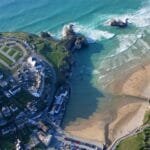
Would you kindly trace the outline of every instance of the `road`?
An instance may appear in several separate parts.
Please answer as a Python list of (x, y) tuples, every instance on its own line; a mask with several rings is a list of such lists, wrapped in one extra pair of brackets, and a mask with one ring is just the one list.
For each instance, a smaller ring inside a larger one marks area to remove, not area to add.
[(108, 149), (109, 150), (115, 150), (118, 144), (123, 140), (129, 137), (136, 135), (141, 132), (147, 127), (148, 127), (148, 125), (144, 125), (144, 126), (137, 128), (132, 131), (128, 134), (115, 140)]

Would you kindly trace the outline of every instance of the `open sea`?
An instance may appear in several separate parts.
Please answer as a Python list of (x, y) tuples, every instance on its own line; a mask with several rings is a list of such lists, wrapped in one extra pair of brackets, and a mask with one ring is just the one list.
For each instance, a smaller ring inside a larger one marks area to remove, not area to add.
[[(0, 32), (9, 31), (24, 31), (38, 34), (42, 31), (48, 31), (58, 38), (60, 38), (63, 26), (69, 23), (74, 23), (76, 32), (80, 32), (86, 36), (90, 44), (88, 48), (80, 51), (75, 55), (77, 62), (73, 72), (72, 83), (72, 94), (67, 109), (64, 121), (64, 126), (68, 125), (70, 121), (74, 121), (78, 118), (89, 118), (99, 107), (103, 102), (103, 94), (102, 90), (104, 84), (108, 84), (112, 80), (107, 80), (107, 83), (101, 81), (105, 74), (104, 72), (112, 68), (116, 68), (124, 64), (127, 59), (121, 58), (124, 56), (135, 57), (131, 50), (134, 44), (137, 44), (137, 40), (143, 38), (150, 43), (149, 37), (150, 31), (150, 0), (77, 0), (0, 0)], [(108, 25), (108, 23), (112, 18), (123, 19), (121, 20), (129, 19), (129, 27), (126, 29), (113, 28)], [(149, 44), (144, 46), (148, 48)], [(140, 44), (138, 49), (141, 49)], [(140, 55), (140, 53), (136, 55)]]

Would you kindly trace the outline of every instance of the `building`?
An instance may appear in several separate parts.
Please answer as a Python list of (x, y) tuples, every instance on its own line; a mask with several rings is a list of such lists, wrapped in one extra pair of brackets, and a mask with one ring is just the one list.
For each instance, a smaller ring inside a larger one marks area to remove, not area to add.
[(14, 96), (15, 95), (19, 92), (21, 91), (21, 87), (17, 85), (18, 86), (16, 86), (9, 90), (9, 93)]
[(9, 132), (8, 128), (5, 128), (1, 130), (2, 135), (5, 135), (9, 133), (10, 131)]
[(39, 121), (38, 126), (38, 128), (42, 129), (44, 132), (47, 132), (49, 128), (41, 121)]
[(11, 114), (10, 110), (8, 106), (4, 107), (3, 105), (2, 110), (2, 112), (5, 117), (7, 117), (11, 116)]
[(29, 57), (27, 61), (31, 68), (30, 67), (30, 72), (31, 72), (33, 76), (33, 81), (32, 81), (33, 83), (32, 84), (28, 89), (31, 94), (36, 97), (40, 97), (43, 91), (44, 85), (44, 80), (45, 76), (44, 69), (45, 69), (42, 62), (38, 61), (39, 60), (35, 57)]
[(40, 143), (40, 142), (36, 135), (32, 134), (30, 137), (30, 140), (28, 146), (27, 144), (27, 149), (32, 149), (33, 148)]
[(13, 105), (9, 105), (11, 106), (9, 107), (12, 112), (14, 112), (18, 111), (18, 107), (12, 104)]
[(0, 86), (2, 87), (6, 87), (8, 84), (8, 82), (6, 81), (0, 81)]
[(40, 130), (37, 134), (38, 137), (41, 142), (46, 146), (48, 146), (50, 144), (52, 137), (52, 135), (50, 134), (46, 135), (44, 132), (40, 132)]
[(8, 91), (4, 91), (4, 95), (8, 98), (10, 98), (12, 96)]

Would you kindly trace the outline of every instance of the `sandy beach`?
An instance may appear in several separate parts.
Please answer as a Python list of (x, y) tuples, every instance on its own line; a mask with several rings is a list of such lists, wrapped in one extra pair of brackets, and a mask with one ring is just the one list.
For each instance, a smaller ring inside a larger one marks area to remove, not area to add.
[[(105, 142), (108, 138), (111, 142), (120, 137), (125, 135), (134, 129), (142, 125), (145, 112), (148, 110), (148, 105), (149, 105), (147, 100), (148, 96), (150, 99), (150, 65), (145, 65), (147, 66), (141, 66), (136, 70), (126, 77), (121, 80), (115, 81), (111, 87), (115, 87), (115, 92), (118, 90), (122, 97), (119, 98), (119, 105), (113, 107), (113, 103), (107, 103), (106, 106), (102, 106), (107, 110), (105, 112), (103, 109), (103, 113), (98, 111), (93, 114), (88, 118), (90, 119), (78, 119), (74, 122), (70, 123), (65, 129), (67, 132), (75, 136), (77, 136), (85, 139), (92, 140), (102, 143), (106, 143)], [(141, 99), (139, 98), (143, 97), (146, 99)], [(118, 84), (122, 86), (117, 87)], [(106, 128), (106, 125), (108, 125), (108, 128)]]
[(119, 109), (117, 114), (117, 118), (111, 123), (110, 122), (109, 129), (109, 138), (112, 142), (113, 141), (118, 138), (129, 133), (133, 130), (137, 128), (143, 124), (143, 120), (145, 112), (147, 109), (147, 103), (142, 103), (144, 104), (138, 103), (134, 103), (136, 104), (129, 104)]
[(148, 66), (141, 66), (141, 68), (140, 68), (131, 75), (127, 81), (123, 84), (122, 91), (123, 94), (137, 96), (142, 97), (146, 97), (146, 98), (150, 97), (150, 91), (149, 93), (150, 85), (150, 65), (146, 65)]

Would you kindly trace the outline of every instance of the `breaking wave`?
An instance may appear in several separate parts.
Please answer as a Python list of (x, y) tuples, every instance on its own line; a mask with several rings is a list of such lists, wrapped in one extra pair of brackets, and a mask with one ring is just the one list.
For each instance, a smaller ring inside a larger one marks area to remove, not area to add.
[(75, 32), (80, 33), (86, 36), (87, 40), (89, 43), (93, 43), (97, 41), (100, 41), (105, 39), (109, 39), (113, 37), (114, 37), (115, 34), (111, 33), (107, 31), (103, 31), (98, 29), (92, 28), (94, 27), (89, 27), (81, 25), (77, 23), (71, 23), (75, 26), (74, 27)]
[(117, 38), (119, 42), (119, 46), (116, 50), (116, 53), (118, 53), (122, 52), (126, 50), (134, 44), (135, 44), (135, 43), (137, 40), (138, 39), (136, 35), (132, 34), (127, 34), (129, 35), (121, 35), (117, 36)]
[(145, 27), (150, 26), (150, 2), (146, 3), (148, 4), (144, 4), (147, 6), (144, 6), (140, 9), (135, 12), (125, 14), (121, 15), (116, 14), (112, 15), (109, 15), (105, 18), (109, 19), (109, 20), (107, 20), (104, 24), (104, 25), (108, 25), (108, 23), (110, 20), (110, 19), (115, 19), (115, 18), (119, 19), (124, 20), (127, 18), (129, 19), (129, 23), (130, 23), (136, 26), (137, 27)]

